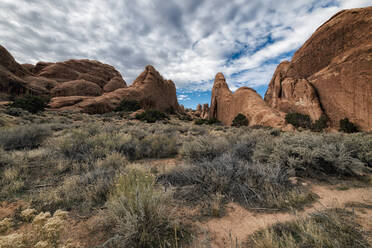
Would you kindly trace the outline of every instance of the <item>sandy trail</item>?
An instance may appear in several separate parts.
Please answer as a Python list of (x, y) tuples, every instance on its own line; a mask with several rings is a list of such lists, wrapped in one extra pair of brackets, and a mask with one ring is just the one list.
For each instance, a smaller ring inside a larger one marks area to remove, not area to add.
[[(318, 185), (312, 185), (310, 189), (320, 197), (312, 206), (304, 209), (303, 211), (295, 213), (259, 213), (249, 211), (236, 204), (232, 203), (227, 206), (228, 212), (225, 217), (217, 219), (211, 219), (206, 222), (201, 223), (201, 226), (211, 234), (213, 240), (212, 247), (230, 247), (231, 243), (231, 239), (236, 240), (239, 242), (246, 240), (247, 236), (262, 228), (270, 226), (278, 222), (283, 222), (293, 220), (298, 216), (304, 216), (308, 214), (325, 208), (340, 207), (344, 207), (345, 203), (354, 202), (368, 204), (372, 204), (372, 187), (366, 188), (354, 188), (342, 191), (333, 190), (326, 186)], [(357, 214), (361, 217), (363, 227), (368, 230), (372, 228), (372, 209), (364, 209), (366, 210)]]

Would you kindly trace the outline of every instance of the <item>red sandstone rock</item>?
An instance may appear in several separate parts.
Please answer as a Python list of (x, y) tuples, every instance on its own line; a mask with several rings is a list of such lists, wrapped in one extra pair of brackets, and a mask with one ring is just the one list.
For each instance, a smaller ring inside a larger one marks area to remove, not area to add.
[(96, 84), (95, 83), (84, 80), (75, 80), (73, 81), (65, 82), (58, 85), (51, 90), (51, 94), (53, 97), (60, 96), (99, 96), (103, 94), (103, 90)]
[(111, 92), (117, 90), (115, 89), (125, 88), (127, 87), (126, 83), (122, 78), (117, 76), (117, 77), (112, 78), (103, 88), (105, 92)]
[[(151, 66), (147, 66), (144, 72), (141, 73), (131, 86), (127, 88), (121, 88), (112, 92), (106, 93), (101, 96), (93, 98), (88, 98), (76, 104), (71, 104), (70, 108), (78, 109), (84, 112), (93, 114), (96, 113), (103, 113), (113, 111), (120, 103), (123, 99), (139, 101), (143, 109), (155, 109), (160, 111), (164, 111), (172, 109), (177, 112), (179, 111), (179, 107), (176, 95), (176, 89), (174, 83), (169, 80), (164, 80), (162, 76)], [(51, 105), (53, 105), (55, 101), (61, 101), (60, 97), (56, 97), (51, 100)]]
[(249, 121), (250, 126), (256, 125), (267, 126), (284, 129), (289, 129), (289, 126), (285, 122), (284, 118), (285, 114), (277, 110), (271, 108), (253, 89), (246, 87), (239, 88), (236, 92), (232, 93), (229, 89), (223, 74), (219, 72), (216, 76), (212, 92), (212, 98), (210, 110), (210, 118), (216, 118), (224, 124), (227, 125), (231, 125), (234, 118), (240, 113), (246, 116)]
[(372, 37), (372, 7), (345, 10), (338, 13), (320, 27), (316, 31), (295, 54), (291, 62), (282, 63), (276, 71), (264, 99), (270, 106), (286, 112), (295, 111), (309, 114), (314, 120), (321, 113), (320, 109), (331, 119), (331, 128), (338, 128), (339, 120), (347, 117), (351, 121), (355, 123), (363, 130), (368, 131), (372, 130)]

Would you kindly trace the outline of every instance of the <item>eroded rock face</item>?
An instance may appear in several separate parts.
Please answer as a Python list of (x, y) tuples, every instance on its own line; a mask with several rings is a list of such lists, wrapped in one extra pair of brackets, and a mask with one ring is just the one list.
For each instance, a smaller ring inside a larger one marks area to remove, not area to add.
[(265, 96), (265, 101), (271, 106), (284, 112), (298, 112), (309, 114), (312, 119), (317, 119), (320, 113), (324, 113), (330, 118), (331, 126), (337, 128), (340, 120), (346, 117), (351, 121), (355, 123), (363, 130), (372, 131), (372, 34), (372, 7), (366, 8), (345, 10), (338, 13), (320, 27), (316, 31), (310, 38), (295, 54), (291, 62), (285, 62), (279, 65), (275, 73)]
[[(83, 99), (76, 99), (55, 97), (51, 101), (51, 106), (56, 105), (63, 105), (65, 109), (68, 108), (73, 109), (92, 114), (109, 112), (114, 110), (120, 103), (123, 99), (139, 101), (143, 109), (155, 109), (161, 111), (173, 110), (177, 112), (180, 111), (176, 95), (176, 89), (174, 83), (170, 80), (164, 80), (163, 78), (155, 68), (151, 66), (147, 66), (144, 71), (137, 78), (132, 85), (126, 88), (121, 88), (97, 97), (91, 97)], [(64, 98), (69, 103), (62, 103)], [(78, 103), (74, 103), (74, 100), (79, 101)]]
[(27, 83), (21, 78), (31, 74), (27, 70), (17, 63), (13, 57), (4, 47), (0, 45), (0, 92), (8, 94), (22, 94), (27, 93), (31, 90), (27, 87)]
[(312, 120), (318, 120), (323, 113), (323, 111), (316, 91), (312, 85), (307, 79), (301, 78), (298, 75), (291, 66), (291, 62), (285, 61), (278, 66), (270, 83), (267, 91), (265, 95), (265, 100), (271, 107), (287, 113), (296, 112), (309, 115)]
[(212, 97), (210, 111), (210, 118), (216, 118), (225, 125), (231, 125), (234, 118), (240, 113), (246, 116), (249, 121), (250, 126), (258, 125), (284, 129), (289, 129), (290, 127), (286, 124), (284, 119), (285, 115), (284, 113), (270, 107), (261, 97), (256, 91), (250, 88), (246, 87), (239, 88), (236, 92), (232, 93), (229, 89), (224, 76), (221, 72), (216, 75), (212, 93)]

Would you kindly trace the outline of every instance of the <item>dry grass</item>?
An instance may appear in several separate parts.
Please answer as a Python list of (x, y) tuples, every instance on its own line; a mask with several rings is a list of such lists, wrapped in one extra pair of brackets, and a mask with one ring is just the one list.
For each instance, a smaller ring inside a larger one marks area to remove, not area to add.
[(291, 222), (277, 224), (267, 229), (258, 232), (251, 236), (248, 243), (253, 247), (262, 248), (277, 248), (312, 247), (318, 247), (341, 248), (345, 247), (362, 248), (370, 247), (365, 238), (363, 230), (355, 221), (355, 217), (352, 213), (342, 209), (332, 209), (311, 214), (308, 218), (299, 218), (295, 221)]
[[(67, 210), (88, 217), (96, 214), (98, 209), (105, 209), (103, 217), (115, 231), (110, 242), (119, 242), (119, 246), (125, 244), (130, 247), (153, 247), (172, 247), (190, 239), (189, 233), (172, 209), (172, 204), (201, 204), (203, 215), (211, 217), (223, 217), (225, 213), (225, 203), (234, 201), (248, 208), (257, 207), (281, 210), (300, 208), (314, 200), (313, 195), (300, 185), (291, 184), (289, 178), (295, 176), (307, 178), (327, 179), (335, 177), (341, 180), (372, 180), (372, 135), (363, 133), (353, 134), (285, 133), (269, 128), (234, 128), (212, 125), (196, 126), (191, 123), (172, 119), (166, 124), (159, 123), (149, 124), (130, 120), (115, 114), (101, 115), (89, 115), (67, 112), (45, 112), (40, 114), (21, 114), (15, 117), (1, 112), (6, 122), (6, 127), (0, 130), (0, 200), (12, 201), (20, 198), (30, 203), (37, 212), (53, 212), (59, 209)], [(181, 165), (172, 171), (155, 168), (147, 160), (171, 157)], [(8, 237), (15, 248), (23, 237), (15, 232), (16, 227), (8, 221), (6, 232), (15, 229)], [(33, 243), (33, 247), (59, 247), (43, 239)], [(23, 222), (32, 224), (33, 214), (21, 217)], [(159, 190), (159, 186), (167, 186), (167, 194)], [(143, 172), (137, 172), (146, 166)]]
[(107, 204), (107, 213), (112, 220), (114, 228), (116, 234), (115, 243), (118, 247), (139, 247), (143, 248), (158, 247), (176, 247), (186, 242), (189, 238), (189, 234), (179, 220), (177, 220), (172, 212), (170, 201), (170, 196), (163, 193), (155, 187), (155, 177), (151, 175), (135, 170), (131, 170), (124, 174), (120, 175), (116, 182), (116, 186)]

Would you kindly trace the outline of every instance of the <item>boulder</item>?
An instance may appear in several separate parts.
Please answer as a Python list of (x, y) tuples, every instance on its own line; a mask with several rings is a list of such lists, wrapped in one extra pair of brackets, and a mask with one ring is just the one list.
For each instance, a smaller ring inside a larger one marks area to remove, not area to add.
[(261, 97), (255, 90), (247, 87), (242, 87), (233, 93), (229, 89), (224, 76), (221, 72), (216, 75), (212, 93), (212, 97), (210, 111), (210, 118), (215, 118), (222, 122), (225, 125), (231, 125), (234, 118), (240, 113), (246, 116), (249, 121), (250, 126), (258, 125), (284, 129), (288, 129), (288, 126), (285, 122), (285, 114), (282, 112), (271, 108)]
[(279, 110), (287, 112), (299, 112), (310, 115), (312, 119), (316, 119), (321, 113), (325, 113), (330, 119), (332, 128), (338, 128), (339, 120), (347, 117), (365, 131), (372, 130), (372, 83), (372, 34), (371, 30), (372, 24), (372, 7), (344, 10), (338, 13), (320, 27), (316, 31), (294, 55), (290, 62), (285, 62), (279, 65), (271, 81), (264, 100), (271, 106)]

